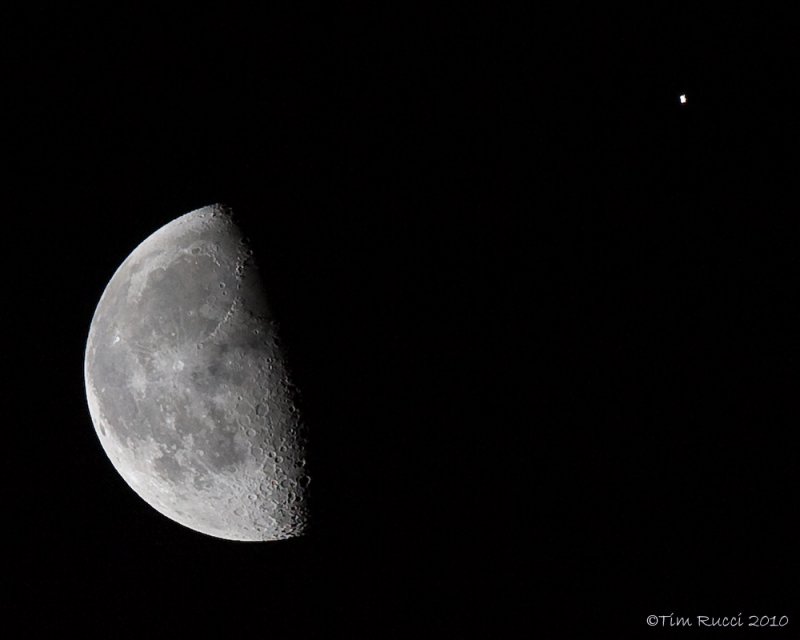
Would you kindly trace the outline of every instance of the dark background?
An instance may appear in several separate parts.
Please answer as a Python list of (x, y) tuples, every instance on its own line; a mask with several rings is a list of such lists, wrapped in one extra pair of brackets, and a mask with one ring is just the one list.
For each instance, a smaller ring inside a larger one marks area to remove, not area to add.
[[(281, 637), (595, 637), (606, 630), (619, 637), (673, 636), (645, 626), (647, 615), (789, 615), (790, 628), (759, 633), (787, 637), (799, 623), (797, 574), (798, 257), (796, 24), (758, 3), (737, 3), (720, 14), (680, 2), (626, 13), (605, 8), (469, 11), (456, 2), (434, 10), (349, 5), (242, 13), (223, 8), (141, 14), (29, 9), (2, 20), (4, 198), (8, 397), (4, 523), (4, 622), (50, 633), (97, 628), (112, 637), (145, 634)], [(115, 268), (150, 232), (185, 212), (218, 201), (232, 205), (256, 244), (311, 429), (315, 526), (309, 537), (278, 543), (230, 543), (187, 530), (157, 514), (126, 486), (101, 451), (85, 404), (82, 352), (94, 308)]]

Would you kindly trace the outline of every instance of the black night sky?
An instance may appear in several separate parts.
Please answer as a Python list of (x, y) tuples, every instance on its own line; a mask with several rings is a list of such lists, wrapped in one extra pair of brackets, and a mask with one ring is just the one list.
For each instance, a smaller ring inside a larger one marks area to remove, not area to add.
[[(790, 637), (800, 622), (797, 544), (799, 244), (796, 30), (787, 16), (753, 2), (704, 13), (692, 3), (677, 2), (631, 11), (577, 8), (475, 11), (456, 3), (418, 9), (368, 5), (241, 12), (223, 8), (131, 14), (31, 7), (2, 19), (2, 148), (5, 236), (7, 408), (3, 621), (29, 638), (101, 630), (102, 637), (451, 638), (670, 637), (703, 630), (647, 627), (648, 615), (789, 616), (786, 629), (728, 629), (729, 634)], [(256, 244), (311, 432), (314, 528), (310, 536), (277, 543), (232, 543), (197, 534), (159, 515), (130, 490), (104, 455), (92, 426), (83, 386), (83, 350), (95, 305), (114, 270), (142, 239), (177, 216), (215, 201), (232, 205)]]

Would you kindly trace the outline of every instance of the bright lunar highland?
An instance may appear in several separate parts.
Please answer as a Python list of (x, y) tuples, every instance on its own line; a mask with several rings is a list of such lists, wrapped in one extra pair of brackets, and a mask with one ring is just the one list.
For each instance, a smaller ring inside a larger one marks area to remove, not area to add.
[(295, 405), (295, 395), (253, 252), (229, 209), (218, 204), (193, 211), (163, 226), (140, 244), (118, 268), (103, 293), (92, 320), (85, 352), (84, 374), (89, 410), (101, 444), (117, 471), (140, 497), (162, 514), (191, 529), (223, 539), (249, 541), (279, 540), (303, 534), (308, 524), (307, 473), (305, 462), (306, 433)]

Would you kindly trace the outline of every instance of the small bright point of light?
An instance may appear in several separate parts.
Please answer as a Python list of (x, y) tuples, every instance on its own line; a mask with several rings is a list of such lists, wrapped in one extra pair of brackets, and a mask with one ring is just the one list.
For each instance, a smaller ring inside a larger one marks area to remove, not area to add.
[(679, 97), (679, 100), (681, 104), (685, 104), (687, 101), (686, 96), (685, 94), (681, 94)]

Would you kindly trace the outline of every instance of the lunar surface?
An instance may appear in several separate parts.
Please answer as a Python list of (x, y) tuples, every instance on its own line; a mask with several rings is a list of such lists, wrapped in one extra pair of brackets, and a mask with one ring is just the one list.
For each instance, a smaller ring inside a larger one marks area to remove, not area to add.
[(102, 446), (118, 472), (139, 496), (162, 514), (191, 529), (222, 539), (249, 541), (279, 540), (303, 534), (308, 524), (307, 489), (309, 478), (305, 465), (306, 434), (295, 404), (294, 388), (289, 380), (277, 330), (250, 247), (229, 210), (219, 204), (193, 211), (165, 225), (140, 244), (119, 267), (105, 289), (92, 320), (85, 355), (85, 382), (90, 414)]

